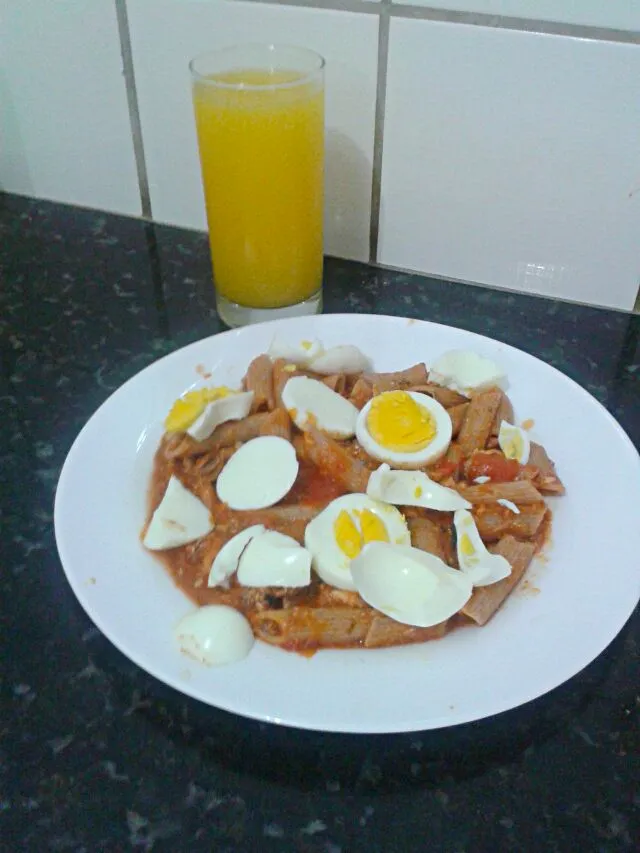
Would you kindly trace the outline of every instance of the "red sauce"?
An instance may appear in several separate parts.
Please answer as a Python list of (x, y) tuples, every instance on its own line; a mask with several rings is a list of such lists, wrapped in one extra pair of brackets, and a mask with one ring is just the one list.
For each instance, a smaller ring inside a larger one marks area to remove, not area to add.
[(292, 489), (283, 501), (283, 505), (296, 504), (319, 506), (324, 506), (336, 498), (345, 494), (344, 488), (334, 480), (309, 463), (302, 461), (300, 465), (298, 476)]

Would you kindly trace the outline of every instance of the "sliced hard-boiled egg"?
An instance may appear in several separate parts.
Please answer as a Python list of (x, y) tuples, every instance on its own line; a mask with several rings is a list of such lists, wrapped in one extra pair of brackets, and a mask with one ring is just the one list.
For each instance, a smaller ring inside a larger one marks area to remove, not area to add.
[(455, 614), (466, 604), (472, 594), (472, 582), (463, 573), (451, 568), (433, 554), (408, 546), (400, 546), (382, 542), (374, 542), (367, 545), (351, 564), (351, 572), (356, 589), (360, 595), (370, 606), (401, 623), (421, 627), (428, 627), (441, 623)]
[(163, 497), (153, 515), (143, 540), (144, 546), (151, 550), (159, 550), (179, 547), (206, 535), (215, 528), (209, 510), (196, 496), (183, 486), (178, 478), (171, 476)]
[(457, 350), (452, 350), (443, 354), (430, 368), (429, 377), (431, 381), (466, 395), (474, 391), (479, 391), (491, 387), (503, 387), (506, 383), (506, 377), (503, 370), (492, 360), (469, 351)]
[(410, 535), (405, 519), (395, 507), (375, 500), (363, 494), (350, 494), (335, 499), (307, 525), (305, 532), (305, 546), (312, 556), (312, 567), (324, 582), (341, 589), (354, 590), (355, 586), (350, 571), (351, 562), (368, 542), (382, 541), (406, 545), (410, 544)]
[(360, 351), (355, 345), (340, 345), (328, 349), (311, 358), (308, 366), (312, 371), (325, 375), (340, 373), (353, 374), (371, 369), (371, 360)]
[(295, 424), (301, 429), (305, 428), (310, 420), (321, 430), (337, 438), (349, 438), (353, 436), (359, 411), (353, 404), (318, 380), (303, 376), (297, 376), (288, 380), (282, 391), (282, 401)]
[(508, 577), (511, 573), (511, 564), (501, 555), (491, 554), (483, 543), (473, 517), (469, 511), (464, 509), (454, 512), (454, 525), (456, 533), (456, 543), (458, 563), (461, 571), (466, 574), (475, 586), (482, 586), (489, 585)]
[(312, 359), (325, 352), (322, 344), (318, 339), (301, 340), (296, 344), (292, 344), (284, 340), (280, 336), (275, 335), (268, 350), (268, 354), (271, 359), (276, 359), (281, 358), (286, 360), (291, 363), (301, 367), (307, 367)]
[(206, 605), (181, 619), (175, 630), (175, 635), (182, 651), (199, 662), (208, 665), (220, 665), (234, 663), (246, 657), (253, 646), (255, 639), (249, 622), (239, 611), (224, 605)]
[(187, 429), (186, 432), (197, 441), (202, 441), (210, 436), (216, 427), (225, 422), (244, 418), (250, 413), (254, 395), (253, 390), (226, 395), (208, 403), (203, 411)]
[(379, 394), (366, 404), (359, 414), (356, 426), (357, 440), (367, 453), (374, 458), (402, 468), (416, 468), (439, 459), (448, 449), (452, 435), (452, 424), (450, 416), (441, 404), (425, 394), (410, 391), (394, 390)]
[(243, 586), (254, 587), (276, 586), (281, 587), (303, 587), (309, 585), (311, 578), (311, 554), (293, 538), (275, 531), (267, 530), (251, 538), (240, 558), (237, 573), (237, 579)]
[(464, 508), (470, 508), (471, 504), (454, 490), (443, 486), (431, 480), (426, 473), (420, 471), (400, 470), (392, 470), (388, 464), (384, 463), (369, 476), (366, 492), (369, 497), (391, 504), (421, 507), (442, 511), (453, 511)]
[(297, 477), (299, 465), (294, 448), (286, 439), (275, 436), (264, 436), (250, 440), (240, 447), (228, 461), (218, 477), (216, 485), (218, 497), (233, 510), (252, 510), (266, 508), (278, 502), (289, 492)]
[(509, 423), (503, 420), (500, 425), (498, 437), (498, 443), (505, 456), (509, 459), (513, 459), (523, 465), (527, 464), (530, 453), (530, 439), (527, 431), (515, 425)]
[(240, 558), (246, 547), (253, 538), (265, 531), (265, 527), (261, 525), (252, 525), (234, 536), (229, 541), (225, 543), (216, 556), (213, 561), (208, 580), (208, 586), (211, 587), (223, 584), (236, 572)]
[(236, 393), (231, 389), (225, 386), (210, 388), (202, 388), (187, 392), (174, 403), (165, 421), (165, 428), (167, 432), (180, 432), (186, 430), (203, 412), (209, 403)]

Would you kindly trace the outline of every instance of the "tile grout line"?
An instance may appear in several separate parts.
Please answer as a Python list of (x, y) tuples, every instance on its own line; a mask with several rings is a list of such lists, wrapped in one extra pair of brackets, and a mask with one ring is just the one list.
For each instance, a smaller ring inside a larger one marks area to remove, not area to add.
[[(390, 7), (390, 13), (392, 17), (485, 27), (495, 29), (515, 30), (535, 34), (555, 35), (599, 41), (640, 44), (640, 32), (585, 24), (576, 24), (485, 13), (471, 13), (398, 3), (393, 3)], [(272, 2), (272, 0), (262, 0), (262, 2)]]
[(381, 210), (381, 192), (385, 110), (386, 104), (390, 17), (389, 12), (390, 0), (381, 0), (378, 21), (377, 79), (376, 88), (376, 101), (375, 106), (371, 198), (369, 247), (369, 263), (376, 263), (378, 254)]
[(147, 219), (152, 219), (151, 200), (144, 148), (136, 85), (130, 33), (126, 4), (126, 0), (114, 0), (120, 45), (131, 132), (141, 205), (141, 217)]

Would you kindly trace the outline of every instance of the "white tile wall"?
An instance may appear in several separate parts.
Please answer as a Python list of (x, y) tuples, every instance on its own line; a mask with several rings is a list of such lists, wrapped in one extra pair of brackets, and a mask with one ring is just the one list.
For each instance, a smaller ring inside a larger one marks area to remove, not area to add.
[(327, 214), (325, 246), (328, 253), (366, 261), (368, 249), (376, 83), (378, 19), (376, 15), (240, 2), (227, 3), (220, 0), (127, 0), (144, 144), (154, 219), (197, 229), (206, 227), (187, 61), (199, 53), (235, 43), (265, 41), (293, 43), (314, 49), (326, 57), (327, 191)]
[(440, 22), (392, 19), (391, 26), (383, 162), (379, 262), (451, 277), (626, 309), (633, 307), (640, 276), (640, 47)]
[(640, 31), (640, 2), (636, 0), (392, 0), (392, 2), (454, 11), (506, 16), (599, 27)]
[(68, 0), (58, 3), (47, 0), (5, 0), (0, 19), (0, 188), (12, 192), (131, 214), (140, 214), (140, 200), (114, 6), (110, 2), (88, 3), (84, 0)]

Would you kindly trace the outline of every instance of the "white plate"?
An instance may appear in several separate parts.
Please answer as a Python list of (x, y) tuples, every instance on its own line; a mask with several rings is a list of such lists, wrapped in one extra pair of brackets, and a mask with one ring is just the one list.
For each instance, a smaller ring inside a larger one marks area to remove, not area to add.
[[(214, 706), (254, 718), (309, 729), (349, 732), (394, 732), (438, 728), (483, 718), (532, 700), (571, 678), (606, 648), (630, 615), (640, 595), (639, 553), (640, 458), (624, 431), (602, 406), (576, 383), (546, 364), (514, 348), (468, 332), (431, 323), (384, 316), (330, 315), (281, 321), (224, 333), (185, 347), (148, 367), (116, 391), (86, 424), (69, 453), (59, 481), (55, 505), (56, 540), (66, 575), (79, 601), (103, 633), (132, 661), (174, 688)], [(351, 342), (373, 356), (376, 369), (395, 370), (423, 360), (428, 364), (447, 349), (464, 347), (494, 359), (506, 369), (517, 419), (534, 418), (533, 436), (545, 444), (567, 488), (567, 497), (554, 501), (554, 531), (546, 561), (534, 563), (529, 572), (529, 589), (517, 590), (487, 627), (461, 629), (439, 641), (409, 647), (381, 650), (324, 651), (309, 659), (257, 643), (248, 658), (238, 664), (215, 669), (197, 665), (180, 653), (172, 637), (173, 626), (194, 607), (175, 587), (163, 569), (139, 544), (148, 476), (165, 415), (176, 397), (207, 382), (201, 376), (203, 365), (217, 384), (237, 384), (251, 358), (266, 350), (275, 331), (293, 341), (317, 336), (327, 345)]]

